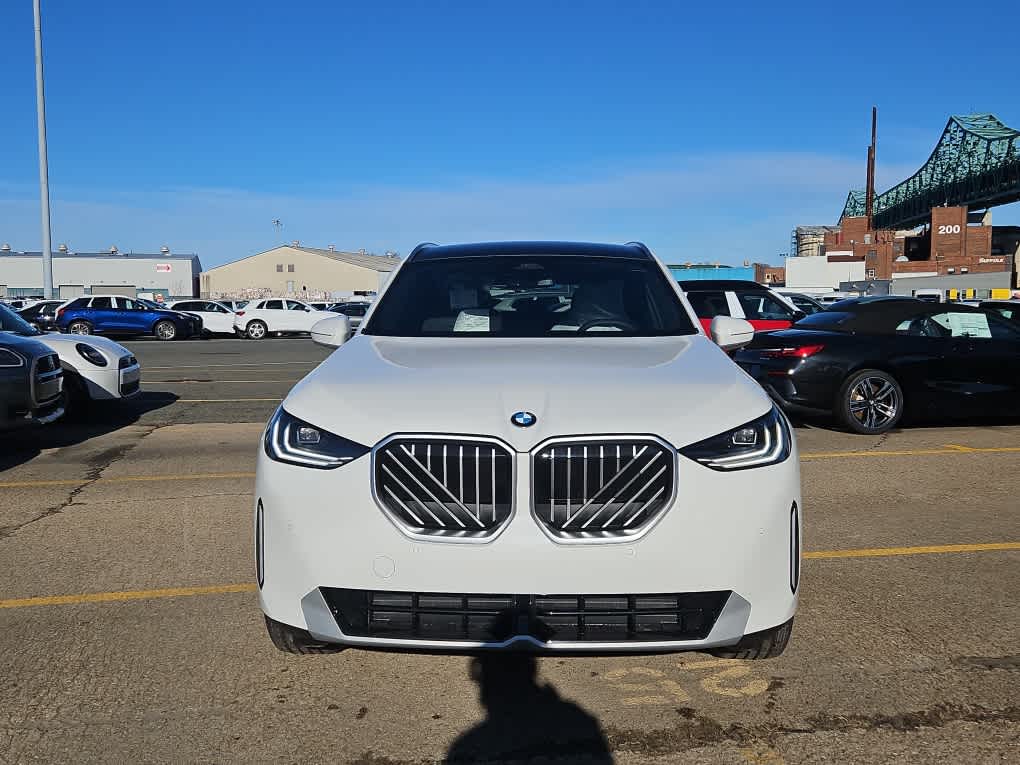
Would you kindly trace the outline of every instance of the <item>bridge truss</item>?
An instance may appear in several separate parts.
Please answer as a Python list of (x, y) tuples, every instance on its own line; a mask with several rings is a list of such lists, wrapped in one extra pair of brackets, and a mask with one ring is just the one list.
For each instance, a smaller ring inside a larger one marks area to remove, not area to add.
[[(931, 208), (939, 206), (965, 206), (969, 208), (985, 208), (1020, 201), (1020, 132), (1005, 125), (992, 114), (954, 115), (949, 120), (937, 145), (925, 164), (909, 178), (876, 197), (874, 204), (874, 229), (912, 228), (928, 220)], [(865, 191), (853, 190), (848, 195), (841, 217), (865, 216)]]

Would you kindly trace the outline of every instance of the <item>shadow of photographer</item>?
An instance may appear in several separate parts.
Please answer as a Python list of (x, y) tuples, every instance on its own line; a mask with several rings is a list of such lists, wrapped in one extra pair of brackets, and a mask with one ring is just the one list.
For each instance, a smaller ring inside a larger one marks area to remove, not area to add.
[[(470, 661), (470, 676), (478, 684), (480, 701), (486, 712), (486, 718), (459, 736), (449, 749), (447, 759), (452, 762), (481, 762), (563, 758), (582, 763), (613, 763), (606, 737), (595, 717), (573, 702), (563, 699), (551, 685), (538, 682), (538, 662), (533, 653), (495, 651), (474, 657)], [(507, 628), (511, 614), (501, 614), (494, 623), (492, 633), (501, 639), (513, 633)]]

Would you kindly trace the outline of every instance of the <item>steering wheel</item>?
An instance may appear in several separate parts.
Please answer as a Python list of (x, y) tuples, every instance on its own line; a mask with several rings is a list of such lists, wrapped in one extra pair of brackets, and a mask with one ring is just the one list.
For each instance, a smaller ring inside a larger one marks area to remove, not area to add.
[(579, 333), (587, 332), (591, 328), (600, 326), (603, 327), (615, 327), (625, 331), (638, 332), (638, 327), (630, 321), (621, 319), (605, 318), (597, 318), (588, 321), (581, 325), (577, 331)]

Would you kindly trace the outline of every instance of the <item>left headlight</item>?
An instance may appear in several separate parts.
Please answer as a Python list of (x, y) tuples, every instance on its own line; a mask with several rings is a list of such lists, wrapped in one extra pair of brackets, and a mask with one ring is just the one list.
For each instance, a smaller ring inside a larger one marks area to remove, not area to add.
[(272, 417), (267, 427), (264, 439), (265, 452), (271, 459), (290, 464), (321, 469), (333, 469), (346, 464), (369, 452), (370, 448), (331, 433), (292, 416), (280, 407)]
[(78, 343), (75, 347), (80, 356), (91, 363), (97, 366), (103, 367), (107, 366), (107, 359), (96, 348), (84, 343)]
[(770, 412), (741, 426), (683, 448), (679, 450), (681, 454), (711, 469), (722, 471), (731, 471), (776, 464), (788, 459), (792, 450), (792, 437), (787, 420), (777, 407), (773, 406)]

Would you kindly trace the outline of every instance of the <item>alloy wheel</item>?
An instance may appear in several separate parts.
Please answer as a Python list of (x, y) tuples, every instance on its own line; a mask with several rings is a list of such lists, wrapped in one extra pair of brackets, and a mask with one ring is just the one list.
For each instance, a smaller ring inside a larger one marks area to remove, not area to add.
[(849, 410), (852, 417), (864, 427), (870, 429), (879, 429), (893, 422), (897, 418), (901, 404), (899, 393), (895, 385), (885, 378), (868, 376), (858, 381), (850, 391)]

